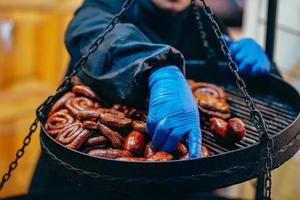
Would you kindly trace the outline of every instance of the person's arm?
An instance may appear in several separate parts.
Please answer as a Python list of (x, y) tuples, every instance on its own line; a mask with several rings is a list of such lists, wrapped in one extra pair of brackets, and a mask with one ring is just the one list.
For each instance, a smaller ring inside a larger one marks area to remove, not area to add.
[[(139, 105), (146, 102), (147, 80), (150, 71), (154, 68), (158, 68), (170, 65), (178, 66), (183, 72), (184, 68), (184, 59), (181, 53), (175, 49), (167, 45), (161, 44), (154, 44), (137, 28), (132, 24), (119, 23), (112, 32), (108, 34), (106, 38), (99, 48), (90, 58), (87, 64), (79, 75), (82, 80), (88, 85), (92, 87), (96, 92), (111, 102), (119, 102), (131, 105)], [(83, 4), (77, 11), (69, 26), (65, 36), (67, 48), (71, 56), (70, 70), (79, 59), (83, 55), (87, 52), (91, 44), (103, 31), (115, 14), (119, 12), (125, 0), (86, 0)]]
[[(90, 59), (79, 75), (83, 82), (92, 87), (100, 96), (104, 97), (111, 102), (122, 103), (136, 107), (145, 104), (148, 88), (150, 93), (149, 104), (149, 111), (147, 123), (148, 133), (153, 136), (152, 141), (156, 150), (162, 150), (171, 152), (179, 141), (186, 135), (188, 139), (190, 157), (195, 158), (200, 156), (201, 140), (201, 132), (199, 122), (199, 115), (196, 104), (186, 82), (182, 72), (184, 71), (184, 58), (180, 52), (167, 45), (159, 44), (153, 44), (141, 31), (131, 24), (119, 23), (115, 28), (106, 38), (101, 46)], [(87, 51), (91, 43), (104, 29), (106, 25), (111, 19), (114, 13), (117, 13), (123, 1), (119, 0), (86, 0), (83, 5), (77, 12), (70, 25), (66, 34), (66, 43), (72, 59), (71, 66)]]

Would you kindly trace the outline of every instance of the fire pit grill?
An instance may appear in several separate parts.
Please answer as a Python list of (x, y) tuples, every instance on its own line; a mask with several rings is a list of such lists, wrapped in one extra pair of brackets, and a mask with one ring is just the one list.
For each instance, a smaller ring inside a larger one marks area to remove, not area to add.
[[(119, 161), (115, 160), (91, 157), (82, 153), (66, 148), (45, 133), (44, 129), (42, 126), (41, 138), (42, 150), (47, 154), (50, 161), (49, 165), (53, 167), (57, 172), (78, 184), (99, 190), (112, 191), (124, 193), (188, 193), (205, 191), (238, 183), (251, 179), (265, 173), (265, 165), (267, 160), (265, 143), (259, 141), (259, 134), (249, 120), (249, 112), (241, 94), (232, 81), (232, 77), (219, 72), (214, 67), (187, 66), (187, 76), (197, 81), (202, 81), (214, 83), (222, 86), (226, 91), (228, 95), (227, 99), (231, 107), (231, 111), (232, 115), (240, 118), (244, 121), (247, 131), (246, 137), (241, 141), (231, 146), (222, 145), (217, 142), (208, 128), (207, 123), (202, 123), (203, 142), (214, 155), (207, 158), (182, 161), (171, 161), (154, 163)], [(274, 142), (273, 154), (273, 168), (278, 167), (285, 162), (299, 150), (300, 140), (300, 121), (298, 116), (300, 109), (300, 97), (296, 90), (283, 81), (272, 76), (267, 76), (259, 78), (247, 80), (249, 92), (252, 96), (256, 105), (261, 111), (269, 127), (269, 132), (272, 137)], [(223, 76), (222, 80), (217, 77)]]

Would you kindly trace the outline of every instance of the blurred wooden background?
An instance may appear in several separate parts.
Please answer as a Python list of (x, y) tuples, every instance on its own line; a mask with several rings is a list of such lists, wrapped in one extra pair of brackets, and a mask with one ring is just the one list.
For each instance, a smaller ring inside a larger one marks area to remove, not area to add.
[[(5, 31), (0, 31), (0, 33), (7, 33), (0, 36), (0, 151), (0, 175), (2, 175), (8, 166), (9, 162), (14, 159), (16, 150), (19, 148), (31, 122), (34, 118), (34, 113), (36, 108), (48, 95), (53, 93), (63, 76), (69, 60), (64, 44), (64, 34), (66, 27), (72, 16), (74, 11), (82, 0), (0, 0), (0, 24), (4, 22)], [(11, 179), (7, 184), (5, 188), (0, 194), (0, 198), (13, 195), (23, 194), (27, 192), (31, 178), (40, 150), (38, 132), (33, 135), (32, 142), (21, 160), (17, 169), (13, 174)], [(274, 199), (296, 199), (300, 194), (299, 190), (300, 186), (299, 154), (290, 161), (279, 169), (274, 172), (273, 195)], [(219, 192), (230, 196), (237, 197), (252, 198), (254, 194), (254, 180)], [(236, 37), (242, 35), (238, 32), (234, 32)]]
[[(2, 175), (6, 169), (9, 163), (15, 156), (15, 151), (19, 148), (31, 122), (34, 118), (35, 109), (47, 96), (53, 93), (59, 83), (62, 79), (68, 63), (69, 57), (64, 45), (64, 33), (69, 22), (75, 10), (79, 5), (82, 0), (0, 0), (0, 23), (5, 30), (1, 30), (0, 41), (0, 144), (0, 174)], [(27, 191), (31, 178), (40, 150), (37, 130), (32, 141), (13, 176), (1, 193), (0, 198), (5, 196), (21, 194)]]

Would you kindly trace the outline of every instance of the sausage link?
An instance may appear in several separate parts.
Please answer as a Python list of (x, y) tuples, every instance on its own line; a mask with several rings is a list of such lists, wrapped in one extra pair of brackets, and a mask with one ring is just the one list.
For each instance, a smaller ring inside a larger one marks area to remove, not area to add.
[(184, 156), (188, 154), (188, 151), (186, 147), (183, 143), (179, 142), (176, 146), (174, 151), (173, 152), (173, 156), (174, 154), (175, 158), (179, 158)]
[(82, 123), (84, 128), (86, 129), (93, 130), (97, 130), (98, 128), (98, 123), (93, 121), (85, 120), (87, 121), (83, 121), (83, 123)]
[(130, 161), (146, 161), (146, 158), (142, 157), (120, 157), (122, 158), (117, 158), (117, 160)]
[(96, 100), (100, 100), (100, 98), (94, 93), (90, 87), (83, 85), (75, 85), (74, 87), (73, 85), (72, 92), (78, 95), (84, 96), (91, 99)]
[(227, 122), (220, 118), (212, 117), (214, 118), (210, 118), (210, 127), (213, 133), (222, 139), (226, 139), (225, 138), (227, 135)]
[(113, 147), (118, 149), (122, 149), (123, 147), (123, 139), (122, 137), (118, 132), (114, 131), (108, 127), (100, 123), (98, 123), (98, 128), (101, 133), (107, 138), (109, 139), (112, 144)]
[(147, 131), (146, 127), (146, 123), (142, 121), (133, 120), (132, 123), (132, 127), (134, 130), (146, 133)]
[(75, 97), (70, 99), (66, 102), (65, 107), (74, 115), (72, 116), (77, 116), (77, 112), (80, 111), (84, 111), (93, 110), (94, 108), (94, 103), (89, 99), (85, 97)]
[(144, 157), (148, 158), (149, 157), (153, 155), (154, 155), (155, 151), (152, 149), (151, 144), (152, 143), (147, 143), (149, 144), (146, 144), (144, 152)]
[(108, 143), (108, 139), (104, 136), (95, 136), (97, 137), (92, 137), (87, 140), (85, 144), (88, 146), (101, 145), (107, 144)]
[(54, 136), (55, 136), (64, 128), (74, 123), (75, 121), (75, 119), (70, 115), (65, 111), (67, 110), (62, 110), (57, 112), (56, 112), (49, 116), (45, 124), (45, 128), (48, 134)]
[(97, 157), (108, 158), (114, 159), (124, 157), (132, 157), (132, 155), (129, 151), (117, 149), (113, 149), (109, 148), (111, 149), (94, 149), (88, 152), (87, 154), (91, 156)]
[(158, 151), (160, 152), (157, 152), (153, 155), (147, 158), (147, 161), (165, 161), (172, 160), (175, 158), (170, 154), (162, 151)]
[(135, 156), (140, 156), (142, 154), (144, 147), (145, 143), (145, 139), (143, 134), (141, 132), (133, 130), (133, 131), (130, 132), (125, 139), (124, 145), (124, 149), (129, 151)]
[(229, 140), (229, 142), (233, 142), (232, 143), (240, 141), (246, 134), (246, 130), (243, 122), (238, 118), (233, 118), (229, 120), (228, 123), (227, 130), (228, 128), (228, 136), (227, 140)]
[(119, 115), (115, 115), (110, 113), (100, 113), (99, 118), (99, 120), (101, 123), (111, 127), (122, 128), (123, 128), (131, 124), (132, 120), (128, 118), (124, 117), (120, 117)]
[(87, 111), (77, 111), (77, 118), (80, 120), (90, 120), (95, 119), (93, 120), (97, 121), (100, 115), (100, 113), (94, 110), (89, 110)]
[(52, 114), (58, 110), (63, 108), (64, 107), (66, 102), (71, 98), (75, 97), (75, 94), (71, 92), (68, 92), (64, 94), (61, 98), (57, 100), (51, 108), (49, 113), (48, 116), (52, 115)]
[(81, 81), (78, 76), (75, 75), (71, 77), (71, 81), (70, 81), (73, 86), (78, 85), (84, 85)]

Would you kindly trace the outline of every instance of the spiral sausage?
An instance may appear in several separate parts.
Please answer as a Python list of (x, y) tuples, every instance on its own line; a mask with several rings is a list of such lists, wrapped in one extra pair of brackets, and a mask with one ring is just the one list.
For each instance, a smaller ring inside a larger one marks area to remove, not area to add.
[(200, 96), (211, 96), (215, 98), (221, 99), (225, 99), (226, 97), (226, 95), (223, 89), (213, 84), (201, 82), (190, 82), (191, 88), (193, 93), (196, 98)]
[(79, 111), (83, 111), (92, 110), (94, 107), (94, 103), (89, 99), (85, 97), (77, 97), (70, 99), (66, 102), (65, 107), (75, 116), (77, 116), (78, 112)]
[(61, 130), (75, 122), (75, 120), (70, 114), (69, 115), (67, 110), (60, 110), (60, 111), (53, 113), (47, 120), (45, 124), (45, 129), (47, 130), (48, 134), (52, 136), (56, 136)]
[(81, 146), (87, 139), (93, 133), (83, 128), (81, 123), (75, 123), (71, 125), (67, 127), (66, 127), (57, 135), (56, 140), (62, 144), (63, 144), (68, 147), (74, 149), (79, 149)]

